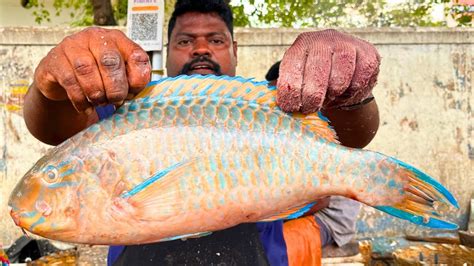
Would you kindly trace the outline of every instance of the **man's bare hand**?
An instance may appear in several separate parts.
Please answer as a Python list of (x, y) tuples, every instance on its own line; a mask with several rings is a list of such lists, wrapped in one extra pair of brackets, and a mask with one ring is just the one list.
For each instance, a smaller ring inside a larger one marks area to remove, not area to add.
[(316, 31), (300, 34), (291, 47), (286, 51), (280, 67), (279, 78), (277, 84), (277, 103), (285, 112), (297, 112), (310, 113), (322, 109), (357, 104), (369, 96), (376, 82), (380, 63), (380, 57), (374, 46), (367, 42), (343, 33), (333, 30)]
[(142, 90), (150, 80), (151, 67), (148, 56), (144, 50), (124, 35), (121, 31), (98, 28), (89, 28), (64, 39), (59, 45), (52, 49), (46, 57), (42, 59), (35, 72), (34, 79), (34, 85), (47, 99), (55, 101), (62, 101), (69, 100), (78, 112), (88, 112), (93, 110), (93, 106), (109, 104), (120, 104), (126, 98), (129, 93), (135, 94)]

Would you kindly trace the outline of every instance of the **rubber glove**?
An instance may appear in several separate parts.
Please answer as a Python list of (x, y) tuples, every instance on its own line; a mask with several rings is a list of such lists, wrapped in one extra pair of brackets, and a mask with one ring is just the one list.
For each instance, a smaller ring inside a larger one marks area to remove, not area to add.
[(323, 109), (354, 105), (369, 97), (376, 82), (379, 71), (380, 57), (374, 46), (368, 42), (334, 30), (323, 30), (325, 31), (309, 32), (300, 34), (290, 48), (286, 51), (281, 64), (277, 84), (277, 103), (282, 110), (288, 112), (297, 112), (310, 113)]

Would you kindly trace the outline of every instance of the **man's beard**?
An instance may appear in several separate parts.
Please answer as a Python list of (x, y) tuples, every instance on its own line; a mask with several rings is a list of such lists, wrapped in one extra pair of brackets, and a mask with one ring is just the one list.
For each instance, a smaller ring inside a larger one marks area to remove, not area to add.
[(222, 75), (221, 68), (219, 64), (213, 61), (206, 56), (202, 55), (200, 56), (195, 58), (189, 62), (184, 65), (180, 72), (181, 75), (188, 75), (189, 72), (193, 71), (193, 69), (191, 69), (194, 64), (201, 62), (205, 62), (209, 64), (211, 68), (215, 75)]

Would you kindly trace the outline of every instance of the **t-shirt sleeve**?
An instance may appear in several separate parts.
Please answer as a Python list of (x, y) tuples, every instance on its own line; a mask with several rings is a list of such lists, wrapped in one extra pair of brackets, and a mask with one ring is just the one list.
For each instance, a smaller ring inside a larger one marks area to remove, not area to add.
[(340, 196), (331, 196), (328, 207), (321, 210), (315, 214), (319, 219), (329, 230), (334, 240), (339, 247), (351, 241), (354, 236), (356, 232), (356, 222), (361, 206), (359, 202)]

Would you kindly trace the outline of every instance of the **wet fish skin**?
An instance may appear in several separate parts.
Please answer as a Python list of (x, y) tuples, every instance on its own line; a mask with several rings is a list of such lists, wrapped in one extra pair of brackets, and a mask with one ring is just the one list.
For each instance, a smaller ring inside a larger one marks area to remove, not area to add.
[[(403, 219), (433, 227), (454, 229), (456, 226), (435, 217), (433, 203), (443, 202), (457, 206), (455, 199), (444, 187), (416, 169), (397, 160), (375, 152), (347, 148), (337, 144), (327, 122), (316, 114), (306, 116), (285, 114), (274, 105), (274, 92), (265, 85), (240, 78), (184, 76), (162, 80), (152, 85), (134, 100), (126, 103), (111, 117), (91, 126), (49, 152), (27, 173), (12, 193), (9, 204), (18, 225), (38, 235), (68, 242), (110, 245), (148, 243), (198, 235), (230, 227), (239, 223), (298, 217), (316, 199), (329, 195), (341, 195), (353, 198)], [(285, 215), (276, 215), (290, 209)]]

